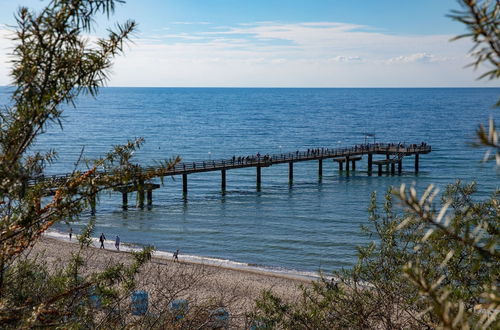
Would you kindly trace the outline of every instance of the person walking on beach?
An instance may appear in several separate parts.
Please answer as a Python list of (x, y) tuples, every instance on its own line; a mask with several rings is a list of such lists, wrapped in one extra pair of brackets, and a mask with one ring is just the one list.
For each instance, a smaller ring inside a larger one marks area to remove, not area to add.
[(100, 248), (104, 249), (104, 242), (106, 238), (105, 237), (103, 233), (102, 232), (99, 238), (100, 246)]
[(70, 228), (69, 231), (69, 238), (70, 242), (72, 239), (72, 235), (73, 231), (71, 226)]
[(117, 234), (115, 241), (115, 246), (118, 251), (119, 251), (120, 242), (120, 238)]
[(178, 249), (174, 252), (173, 256), (174, 262), (176, 261), (178, 262), (179, 260), (178, 259), (179, 249)]

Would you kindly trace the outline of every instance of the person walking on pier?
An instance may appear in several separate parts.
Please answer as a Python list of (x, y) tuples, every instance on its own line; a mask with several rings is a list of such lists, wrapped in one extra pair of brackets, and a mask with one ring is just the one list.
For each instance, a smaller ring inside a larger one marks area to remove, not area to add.
[(120, 238), (117, 234), (115, 241), (115, 246), (118, 251), (121, 249), (119, 249), (120, 245)]
[(106, 238), (105, 237), (103, 233), (102, 232), (99, 238), (100, 246), (101, 249), (104, 249), (104, 242)]

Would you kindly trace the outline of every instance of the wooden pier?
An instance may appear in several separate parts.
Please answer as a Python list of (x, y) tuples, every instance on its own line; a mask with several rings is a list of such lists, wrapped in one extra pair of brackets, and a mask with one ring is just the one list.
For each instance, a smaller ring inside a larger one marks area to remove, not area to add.
[[(377, 173), (380, 177), (383, 173), (396, 175), (396, 163), (398, 167), (398, 174), (402, 174), (403, 159), (410, 156), (414, 157), (414, 171), (417, 175), (419, 171), (419, 155), (432, 152), (431, 146), (425, 143), (408, 145), (389, 143), (376, 143), (359, 145), (347, 148), (317, 148), (271, 155), (263, 155), (259, 154), (246, 156), (234, 156), (228, 159), (199, 161), (195, 162), (184, 162), (176, 164), (173, 168), (159, 172), (157, 176), (171, 176), (182, 175), (182, 188), (184, 199), (188, 193), (188, 175), (205, 172), (220, 171), (221, 175), (221, 191), (226, 192), (226, 171), (251, 167), (256, 167), (256, 189), (260, 191), (262, 180), (262, 169), (271, 166), (281, 164), (288, 164), (288, 178), (289, 184), (293, 184), (294, 171), (294, 163), (306, 161), (318, 161), (318, 178), (323, 177), (323, 160), (330, 159), (339, 164), (339, 171), (348, 175), (352, 171), (356, 171), (356, 162), (361, 161), (363, 156), (367, 156), (367, 176), (373, 176), (373, 164), (377, 166)], [(137, 191), (138, 195), (138, 206), (143, 209), (145, 192), (147, 192), (147, 204), (152, 205), (152, 190), (157, 189), (161, 186), (150, 182), (143, 183), (139, 180), (134, 181), (112, 189), (122, 193), (122, 200), (123, 208), (127, 210), (128, 202), (128, 194)], [(63, 181), (69, 175), (56, 175), (32, 179), (32, 183), (39, 181), (52, 180), (57, 183)], [(374, 160), (375, 155), (384, 155), (382, 159)], [(93, 213), (95, 213), (95, 199), (91, 204)], [(145, 169), (156, 170), (153, 166)]]

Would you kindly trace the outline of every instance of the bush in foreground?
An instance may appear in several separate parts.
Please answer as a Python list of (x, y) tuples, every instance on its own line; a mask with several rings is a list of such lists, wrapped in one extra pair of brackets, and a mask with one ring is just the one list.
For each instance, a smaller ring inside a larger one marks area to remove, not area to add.
[(500, 216), (499, 191), (483, 202), (475, 202), (473, 198), (476, 188), (474, 184), (464, 185), (459, 182), (448, 187), (442, 197), (443, 207), (437, 209), (433, 202), (437, 193), (431, 186), (419, 200), (413, 188), (408, 192), (403, 188), (397, 193), (406, 206), (406, 213), (394, 212), (391, 192), (386, 195), (382, 215), (378, 210), (374, 193), (369, 212), (373, 230), (365, 229), (378, 242), (359, 249), (358, 262), (353, 269), (334, 273), (331, 279), (324, 278), (311, 288), (304, 288), (302, 301), (298, 304), (285, 303), (278, 297), (267, 291), (257, 303), (257, 309), (253, 317), (270, 328), (316, 329), (371, 328), (400, 329), (423, 328), (444, 328), (448, 329), (500, 327), (498, 279), (500, 275), (500, 259), (497, 247), (500, 238), (498, 230)]

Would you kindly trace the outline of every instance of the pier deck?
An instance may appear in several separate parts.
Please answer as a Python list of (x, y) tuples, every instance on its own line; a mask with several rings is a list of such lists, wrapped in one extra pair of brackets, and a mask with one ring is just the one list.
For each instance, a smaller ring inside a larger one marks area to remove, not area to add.
[(193, 162), (186, 162), (178, 164), (170, 171), (166, 171), (164, 175), (173, 175), (188, 174), (212, 171), (226, 170), (250, 167), (266, 167), (278, 164), (316, 160), (320, 160), (332, 158), (337, 162), (354, 161), (361, 160), (362, 155), (379, 154), (393, 156), (407, 156), (430, 153), (432, 148), (428, 145), (414, 145), (410, 147), (387, 144), (376, 144), (372, 145), (364, 145), (347, 148), (335, 148), (337, 149), (323, 148), (310, 149), (307, 151), (300, 151), (271, 155), (260, 155), (260, 157), (254, 155), (243, 157), (237, 157), (221, 160), (213, 160)]
[[(356, 162), (362, 160), (363, 156), (367, 155), (367, 173), (371, 177), (373, 164), (378, 166), (378, 176), (383, 175), (382, 167), (386, 165), (386, 174), (391, 166), (390, 174), (395, 174), (395, 164), (398, 164), (398, 175), (402, 170), (403, 157), (414, 156), (414, 172), (419, 173), (419, 155), (431, 153), (432, 147), (425, 143), (408, 145), (389, 143), (371, 144), (358, 145), (347, 148), (317, 148), (271, 155), (267, 154), (263, 155), (234, 156), (228, 159), (210, 160), (191, 162), (182, 162), (167, 170), (160, 171), (155, 167), (149, 167), (144, 170), (155, 170), (158, 176), (169, 176), (182, 175), (183, 183), (183, 195), (187, 195), (188, 174), (216, 171), (221, 171), (221, 190), (226, 191), (226, 171), (234, 169), (256, 167), (256, 186), (259, 191), (261, 186), (261, 169), (274, 165), (287, 163), (289, 170), (289, 183), (293, 184), (293, 164), (297, 162), (312, 161), (318, 161), (318, 176), (321, 177), (323, 172), (323, 160), (330, 158), (339, 164), (339, 170), (343, 171), (344, 164), (347, 175), (350, 169), (350, 162), (353, 172), (356, 168)], [(139, 185), (135, 182), (124, 183), (123, 187), (113, 189), (123, 194), (124, 209), (127, 199), (125, 195), (136, 190), (143, 196), (138, 200), (143, 201), (144, 190), (148, 191), (148, 204), (152, 203), (152, 190), (160, 187), (151, 183), (147, 183)], [(31, 179), (29, 184), (34, 184), (41, 181), (51, 181), (54, 187), (63, 183), (72, 174), (62, 174), (64, 175), (44, 176)], [(384, 155), (385, 159), (377, 160), (373, 159), (374, 155)], [(98, 172), (97, 175), (105, 175), (107, 172)]]

